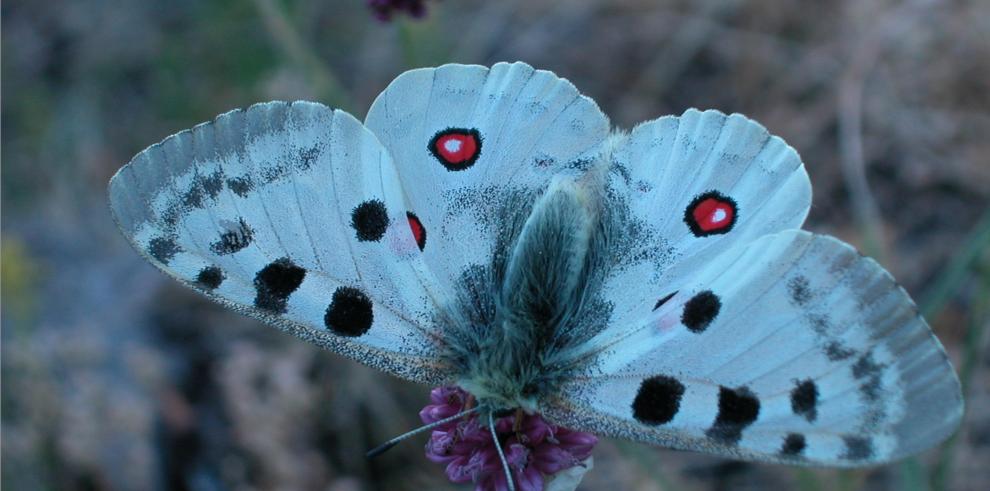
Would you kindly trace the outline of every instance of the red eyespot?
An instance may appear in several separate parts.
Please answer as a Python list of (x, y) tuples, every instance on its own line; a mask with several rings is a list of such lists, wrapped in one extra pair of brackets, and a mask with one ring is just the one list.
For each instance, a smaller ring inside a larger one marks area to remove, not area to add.
[(416, 215), (411, 212), (407, 212), (407, 219), (415, 240), (420, 250), (425, 249), (426, 237), (426, 230), (422, 223)]
[(454, 171), (463, 170), (473, 165), (480, 155), (482, 142), (479, 132), (475, 129), (449, 128), (436, 134), (429, 142), (429, 151), (449, 170)]
[(734, 200), (716, 191), (710, 191), (700, 195), (693, 199), (686, 209), (684, 219), (694, 235), (699, 237), (726, 233), (731, 230), (737, 220), (737, 206)]

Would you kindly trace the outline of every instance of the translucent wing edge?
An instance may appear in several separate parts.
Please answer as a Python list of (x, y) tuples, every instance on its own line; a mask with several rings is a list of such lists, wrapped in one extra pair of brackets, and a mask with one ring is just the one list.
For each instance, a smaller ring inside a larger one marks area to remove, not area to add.
[(449, 63), (433, 67), (426, 67), (407, 70), (395, 78), (376, 98), (370, 107), (365, 120), (367, 125), (369, 116), (375, 113), (384, 113), (384, 106), (386, 106), (390, 89), (405, 83), (412, 79), (441, 70), (462, 69), (475, 71), (479, 70), (489, 73), (497, 67), (506, 67), (517, 66), (539, 75), (550, 75), (558, 79), (575, 92), (583, 103), (590, 103), (602, 116), (607, 123), (607, 117), (595, 100), (583, 94), (569, 79), (560, 76), (549, 70), (537, 69), (522, 61), (513, 62), (498, 62), (490, 67), (478, 64)]

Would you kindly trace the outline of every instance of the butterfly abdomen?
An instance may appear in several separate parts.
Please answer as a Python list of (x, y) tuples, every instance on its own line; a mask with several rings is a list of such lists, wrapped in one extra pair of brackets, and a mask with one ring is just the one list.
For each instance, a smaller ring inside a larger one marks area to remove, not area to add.
[(579, 348), (603, 323), (604, 308), (595, 301), (603, 272), (608, 214), (603, 212), (601, 185), (593, 173), (579, 178), (559, 175), (530, 206), (515, 207), (507, 212), (518, 215), (510, 220), (511, 238), (495, 255), (496, 259), (488, 272), (475, 271), (469, 291), (486, 290), (484, 295), (472, 295), (468, 305), (459, 305), (457, 309), (476, 319), (488, 318), (485, 327), (475, 325), (456, 327), (455, 339), (467, 341), (467, 345), (458, 350), (465, 373), (461, 385), (481, 400), (488, 399), (501, 406), (534, 409), (539, 396), (553, 390), (559, 382), (582, 358)]

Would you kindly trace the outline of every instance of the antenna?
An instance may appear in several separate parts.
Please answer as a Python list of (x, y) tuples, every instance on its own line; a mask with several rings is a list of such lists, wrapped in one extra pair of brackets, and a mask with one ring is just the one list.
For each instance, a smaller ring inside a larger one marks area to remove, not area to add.
[(489, 411), (488, 415), (489, 423), (489, 428), (498, 454), (504, 471), (508, 487), (508, 491), (515, 491), (514, 482), (507, 462), (504, 455), (497, 433), (495, 429), (493, 412)]
[(470, 414), (479, 410), (483, 406), (475, 406), (474, 408), (468, 409), (443, 419), (425, 425), (410, 431), (391, 439), (379, 446), (371, 450), (366, 453), (366, 458), (371, 459), (385, 452), (404, 440), (419, 433), (429, 430), (438, 426), (455, 420), (466, 415)]

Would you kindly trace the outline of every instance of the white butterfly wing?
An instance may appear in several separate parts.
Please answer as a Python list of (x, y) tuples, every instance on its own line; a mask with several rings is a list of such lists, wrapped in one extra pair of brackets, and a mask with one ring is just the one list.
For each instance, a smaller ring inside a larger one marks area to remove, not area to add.
[(810, 181), (797, 152), (778, 137), (769, 134), (763, 126), (739, 114), (726, 115), (715, 110), (701, 111), (690, 109), (681, 116), (667, 116), (638, 125), (630, 134), (617, 137), (612, 143), (612, 171), (609, 184), (614, 194), (626, 205), (637, 236), (626, 238), (629, 245), (618, 252), (620, 265), (606, 281), (605, 298), (613, 307), (610, 326), (599, 335), (597, 343), (607, 343), (610, 338), (623, 334), (629, 325), (638, 323), (661, 299), (677, 290), (680, 284), (709, 262), (718, 252), (753, 240), (765, 234), (800, 227), (807, 215), (811, 201)]
[(320, 345), (390, 373), (421, 382), (438, 383), (450, 377), (434, 356), (438, 342), (428, 328), (438, 290), (423, 263), (407, 213), (415, 211), (406, 205), (392, 160), (373, 134), (349, 114), (317, 104), (272, 102), (226, 113), (215, 120), (176, 134), (140, 153), (113, 177), (109, 189), (111, 209), (119, 226), (134, 247), (166, 274), (226, 305)]
[(766, 236), (713, 257), (642, 323), (628, 326), (627, 333), (599, 355), (598, 361), (546, 406), (547, 416), (563, 424), (677, 448), (711, 452), (758, 460), (849, 466), (867, 465), (893, 460), (923, 450), (946, 438), (959, 424), (963, 408), (959, 383), (944, 351), (905, 292), (875, 261), (859, 255), (853, 248), (833, 238), (792, 230)]
[(499, 63), (491, 67), (453, 64), (409, 71), (396, 78), (371, 106), (366, 122), (394, 158), (408, 202), (415, 208), (427, 234), (423, 257), (437, 277), (455, 281), (470, 267), (490, 264), (496, 246), (505, 239), (506, 224), (500, 220), (519, 213), (516, 196), (542, 191), (554, 175), (569, 169), (580, 172), (589, 166), (609, 132), (609, 122), (592, 100), (581, 95), (572, 84), (548, 71), (536, 70), (523, 63)]
[(750, 459), (854, 466), (886, 461), (926, 448), (948, 435), (958, 423), (962, 406), (958, 383), (943, 351), (903, 290), (876, 264), (835, 239), (795, 230), (805, 220), (811, 200), (809, 179), (796, 152), (757, 123), (737, 114), (690, 110), (680, 117), (666, 117), (638, 126), (630, 135), (613, 140), (611, 189), (626, 208), (640, 247), (627, 247), (606, 282), (603, 295), (613, 307), (608, 324), (590, 343), (597, 360), (546, 407), (549, 416), (567, 425), (674, 447), (721, 453)]

